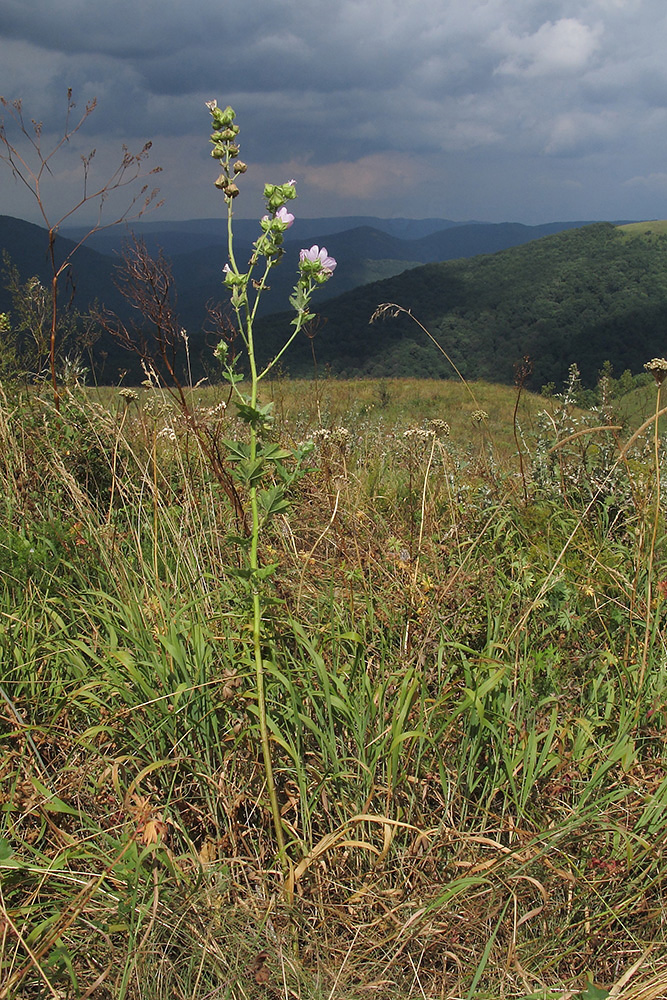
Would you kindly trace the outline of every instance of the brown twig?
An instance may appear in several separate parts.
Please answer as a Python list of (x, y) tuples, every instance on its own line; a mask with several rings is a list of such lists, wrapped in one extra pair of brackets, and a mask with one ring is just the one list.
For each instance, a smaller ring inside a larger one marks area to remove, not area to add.
[[(19, 146), (8, 137), (4, 122), (0, 122), (0, 145), (5, 147), (0, 157), (10, 168), (14, 177), (22, 183), (34, 197), (47, 230), (49, 259), (51, 272), (51, 295), (49, 349), (49, 362), (55, 407), (59, 410), (60, 398), (57, 382), (56, 359), (59, 284), (63, 275), (70, 267), (77, 251), (95, 233), (143, 215), (151, 206), (158, 207), (163, 203), (156, 201), (158, 189), (149, 190), (149, 184), (144, 184), (124, 211), (110, 221), (104, 222), (102, 217), (104, 206), (110, 194), (135, 182), (142, 176), (143, 164), (153, 144), (147, 141), (138, 154), (133, 154), (123, 145), (120, 164), (106, 180), (98, 186), (89, 187), (91, 163), (95, 155), (95, 150), (82, 158), (83, 170), (83, 184), (81, 197), (71, 208), (54, 220), (47, 208), (42, 189), (43, 178), (52, 174), (51, 162), (62, 148), (78, 133), (97, 106), (96, 98), (86, 103), (84, 112), (74, 125), (69, 122), (76, 105), (72, 98), (72, 89), (68, 87), (66, 120), (62, 135), (48, 152), (42, 150), (42, 136), (43, 124), (33, 119), (30, 127), (25, 123), (21, 100), (11, 101), (0, 95), (0, 104), (9, 114), (29, 148), (25, 157), (21, 152)], [(61, 226), (82, 208), (92, 202), (98, 202), (97, 220), (59, 263), (56, 254), (56, 241)], [(160, 173), (160, 166), (149, 170), (149, 175)], [(31, 158), (37, 161), (34, 166), (29, 165)]]

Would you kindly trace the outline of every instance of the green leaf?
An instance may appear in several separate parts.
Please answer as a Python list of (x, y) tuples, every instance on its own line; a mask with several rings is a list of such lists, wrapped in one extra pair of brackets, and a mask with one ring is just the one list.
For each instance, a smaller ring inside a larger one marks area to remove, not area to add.
[(268, 578), (273, 575), (280, 565), (279, 563), (271, 563), (257, 569), (256, 573), (256, 577), (261, 580)]
[(39, 804), (42, 808), (50, 812), (61, 813), (78, 817), (80, 815), (79, 811), (73, 808), (50, 792), (39, 780), (32, 776), (30, 780), (36, 790), (46, 797), (46, 801)]
[(243, 442), (237, 442), (226, 439), (223, 439), (222, 443), (228, 452), (230, 461), (239, 461), (250, 458), (250, 446)]
[(261, 512), (265, 520), (276, 514), (289, 509), (290, 505), (289, 501), (284, 498), (284, 490), (279, 486), (274, 486), (268, 489), (260, 491), (257, 496), (258, 504)]
[(249, 460), (239, 461), (236, 467), (236, 477), (246, 484), (251, 487), (258, 484), (262, 478), (264, 463), (263, 458), (257, 458), (252, 461)]
[(269, 442), (264, 444), (261, 448), (259, 454), (266, 460), (276, 461), (293, 457), (293, 453), (291, 450), (283, 448), (279, 444)]
[(270, 423), (272, 419), (272, 414), (274, 403), (270, 402), (262, 406), (253, 406), (247, 401), (236, 400), (235, 402), (238, 412), (239, 417), (245, 422), (257, 429)]
[(589, 982), (585, 991), (575, 995), (581, 998), (581, 1000), (606, 1000), (610, 995), (610, 990), (595, 986), (592, 982)]

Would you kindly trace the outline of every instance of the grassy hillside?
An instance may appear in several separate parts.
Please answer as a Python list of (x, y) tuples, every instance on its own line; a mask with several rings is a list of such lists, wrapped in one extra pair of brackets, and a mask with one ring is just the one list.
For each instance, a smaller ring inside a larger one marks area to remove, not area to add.
[[(585, 415), (566, 398), (523, 396), (514, 426), (514, 391), (505, 386), (420, 380), (275, 382), (263, 387), (274, 403), (269, 445), (281, 444), (274, 478), (288, 487), (279, 506), (270, 477), (264, 496), (275, 505), (261, 532), (262, 657), (273, 766), (287, 846), (279, 859), (260, 747), (259, 690), (251, 640), (252, 594), (243, 566), (248, 490), (235, 478), (240, 514), (229, 492), (227, 441), (244, 443), (248, 430), (221, 389), (193, 390), (180, 401), (158, 389), (92, 391), (70, 382), (56, 411), (49, 393), (0, 391), (0, 741), (0, 995), (7, 1000), (92, 997), (96, 1000), (263, 1000), (285, 996), (307, 1000), (663, 1000), (667, 989), (665, 895), (667, 668), (667, 550), (664, 534), (666, 467), (651, 424), (632, 436), (613, 400)], [(654, 385), (632, 402), (654, 411), (662, 402)], [(288, 449), (307, 441), (314, 445), (298, 469)]]
[(652, 220), (652, 221), (628, 223), (618, 227), (621, 233), (629, 239), (631, 239), (637, 236), (642, 236), (647, 238), (652, 237), (654, 241), (661, 236), (667, 235), (667, 220)]

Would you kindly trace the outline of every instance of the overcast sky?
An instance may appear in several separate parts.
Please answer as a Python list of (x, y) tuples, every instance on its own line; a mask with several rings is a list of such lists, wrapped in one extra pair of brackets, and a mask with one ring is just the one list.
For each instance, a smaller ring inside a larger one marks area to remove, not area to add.
[[(666, 218), (667, 210), (667, 2), (661, 0), (223, 0), (0, 0), (0, 95), (22, 99), (25, 116), (44, 121), (43, 148), (48, 148), (52, 127), (63, 121), (67, 87), (72, 87), (78, 112), (95, 96), (98, 108), (54, 164), (45, 199), (53, 215), (63, 211), (78, 195), (80, 156), (95, 148), (93, 180), (113, 170), (124, 142), (133, 152), (152, 139), (150, 166), (163, 166), (158, 182), (166, 202), (155, 219), (212, 217), (222, 212), (222, 197), (212, 185), (218, 171), (210, 156), (208, 99), (236, 108), (242, 156), (249, 164), (235, 208), (242, 218), (263, 214), (259, 193), (264, 182), (298, 181), (295, 210), (308, 217), (357, 214), (538, 223), (559, 220)], [(39, 221), (34, 206), (0, 163), (0, 212)], [(5, 113), (8, 136), (16, 135)]]

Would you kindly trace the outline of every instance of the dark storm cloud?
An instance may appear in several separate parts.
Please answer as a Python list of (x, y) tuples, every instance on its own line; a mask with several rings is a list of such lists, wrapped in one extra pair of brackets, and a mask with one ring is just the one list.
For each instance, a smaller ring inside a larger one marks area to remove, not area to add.
[[(243, 155), (268, 164), (291, 164), (326, 202), (347, 193), (359, 201), (374, 191), (376, 204), (390, 210), (390, 195), (400, 185), (410, 204), (432, 213), (445, 185), (454, 198), (468, 192), (471, 176), (497, 191), (509, 208), (502, 215), (517, 215), (520, 194), (544, 202), (547, 216), (571, 203), (573, 212), (588, 191), (594, 203), (605, 192), (627, 196), (629, 180), (636, 195), (641, 176), (657, 191), (662, 168), (667, 79), (661, 44), (667, 24), (664, 0), (424, 0), (418, 6), (386, 0), (253, 0), (234, 4), (210, 0), (141, 0), (110, 0), (102, 5), (76, 0), (4, 0), (2, 25), (0, 93), (19, 95), (47, 121), (58, 115), (65, 86), (72, 85), (80, 102), (97, 95), (100, 109), (86, 126), (94, 139), (159, 137), (180, 153), (201, 142), (207, 126), (203, 101), (213, 97), (236, 108), (243, 127)], [(460, 213), (489, 216), (493, 191), (478, 191), (479, 211)], [(605, 178), (590, 189), (594, 160), (606, 155)], [(566, 161), (572, 174), (566, 184), (559, 162)], [(205, 149), (197, 161), (204, 170)]]

